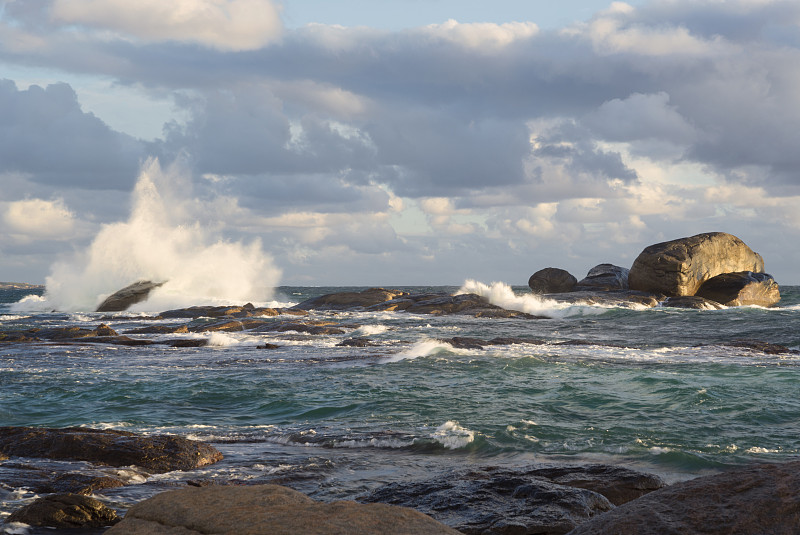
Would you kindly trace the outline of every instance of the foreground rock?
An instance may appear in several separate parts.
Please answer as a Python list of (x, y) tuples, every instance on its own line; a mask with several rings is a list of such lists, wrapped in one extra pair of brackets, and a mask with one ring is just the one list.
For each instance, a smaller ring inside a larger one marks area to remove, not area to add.
[(601, 493), (606, 493), (620, 504), (663, 486), (663, 481), (656, 477), (621, 468), (596, 466), (582, 467), (538, 468), (527, 470), (513, 470), (490, 467), (442, 475), (430, 480), (389, 484), (371, 493), (363, 501), (387, 503), (412, 507), (466, 534), (511, 533), (558, 534), (566, 533), (585, 521), (614, 507), (611, 501)]
[(222, 454), (211, 445), (177, 436), (167, 435), (144, 436), (122, 431), (81, 428), (54, 429), (26, 427), (0, 427), (0, 452), (6, 455), (13, 456), (79, 460), (100, 463), (116, 467), (134, 465), (149, 471), (158, 473), (176, 470), (188, 470), (212, 464), (222, 459)]
[(116, 512), (95, 499), (77, 494), (54, 494), (36, 500), (30, 504), (14, 512), (7, 518), (7, 522), (20, 522), (39, 527), (64, 528), (98, 528), (112, 525), (120, 521)]
[(630, 535), (673, 535), (695, 533), (714, 535), (738, 534), (743, 535), (793, 535), (800, 532), (800, 461), (777, 465), (756, 465), (726, 473), (703, 477), (675, 484), (642, 497), (595, 518), (577, 527), (569, 535), (625, 534)]
[(662, 293), (668, 296), (690, 296), (695, 295), (704, 282), (711, 278), (721, 274), (745, 271), (764, 272), (764, 263), (762, 257), (753, 251), (740, 239), (727, 233), (713, 232), (651, 245), (643, 250), (633, 263), (629, 273), (629, 285), (631, 289), (655, 293)]
[(274, 485), (240, 486), (189, 488), (159, 494), (130, 508), (123, 521), (107, 531), (107, 535), (184, 535), (199, 534), (274, 535), (303, 533), (307, 535), (358, 534), (457, 534), (458, 532), (414, 510), (380, 504), (367, 505), (344, 501), (329, 503), (316, 502), (303, 494), (287, 488)]
[(750, 271), (721, 274), (710, 279), (701, 286), (696, 295), (722, 304), (726, 306), (741, 306), (754, 305), (767, 307), (777, 304), (781, 299), (778, 285), (772, 276), (765, 273), (754, 273)]
[(119, 290), (108, 297), (100, 304), (96, 310), (98, 312), (117, 312), (126, 310), (131, 306), (135, 304), (146, 300), (152, 290), (161, 286), (167, 281), (156, 283), (150, 281), (138, 281)]
[(577, 283), (577, 279), (567, 271), (559, 268), (548, 267), (536, 272), (529, 278), (528, 285), (533, 293), (538, 294), (560, 293), (572, 291)]

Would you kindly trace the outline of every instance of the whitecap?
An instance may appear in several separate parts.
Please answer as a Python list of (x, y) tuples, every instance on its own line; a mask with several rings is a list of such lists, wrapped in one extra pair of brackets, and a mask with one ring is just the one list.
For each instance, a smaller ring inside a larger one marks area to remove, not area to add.
[(475, 432), (461, 426), (456, 421), (448, 421), (438, 427), (435, 432), (430, 435), (432, 439), (434, 439), (448, 449), (457, 449), (462, 448), (473, 442), (475, 438)]

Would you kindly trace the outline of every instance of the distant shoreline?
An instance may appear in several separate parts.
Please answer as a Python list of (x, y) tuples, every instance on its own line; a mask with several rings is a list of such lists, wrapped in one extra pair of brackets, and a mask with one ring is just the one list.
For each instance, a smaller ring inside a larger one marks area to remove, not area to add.
[(43, 289), (44, 285), (31, 284), (27, 283), (11, 282), (0, 282), (0, 290), (15, 289), (23, 290), (28, 289)]

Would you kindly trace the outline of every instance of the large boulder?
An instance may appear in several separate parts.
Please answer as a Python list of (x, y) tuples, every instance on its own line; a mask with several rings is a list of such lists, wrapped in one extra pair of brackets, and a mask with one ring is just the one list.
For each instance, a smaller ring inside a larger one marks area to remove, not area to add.
[(146, 300), (152, 290), (163, 285), (166, 281), (156, 283), (149, 281), (138, 281), (119, 290), (108, 297), (98, 306), (96, 312), (114, 312), (123, 311), (135, 304)]
[(340, 292), (324, 295), (304, 301), (292, 307), (292, 309), (305, 310), (344, 310), (362, 308), (381, 303), (406, 295), (404, 291), (380, 288), (370, 288), (360, 292)]
[(560, 293), (572, 291), (578, 281), (574, 276), (567, 271), (559, 268), (547, 267), (536, 272), (529, 278), (528, 285), (533, 293), (537, 294)]
[(99, 528), (115, 524), (120, 520), (116, 512), (94, 498), (77, 494), (53, 494), (36, 500), (24, 507), (14, 512), (7, 518), (7, 522), (20, 522), (38, 527), (61, 528)]
[(711, 535), (762, 535), (793, 535), (800, 532), (800, 460), (780, 465), (772, 464), (756, 465), (720, 474), (701, 477), (669, 486), (622, 505), (577, 527), (570, 535), (625, 534), (630, 535), (673, 535), (695, 533)]
[(733, 273), (727, 273), (716, 276), (705, 282), (696, 293), (697, 296), (721, 303), (726, 306), (740, 306), (755, 305), (768, 307), (776, 304), (781, 300), (779, 286), (771, 275), (764, 273), (754, 273), (750, 271)]
[(630, 270), (628, 280), (631, 289), (674, 296), (695, 295), (704, 282), (720, 274), (743, 271), (764, 272), (764, 263), (762, 257), (753, 251), (740, 239), (727, 233), (713, 232), (651, 245), (643, 250), (634, 262)]
[(176, 470), (188, 470), (212, 464), (222, 459), (222, 454), (211, 445), (172, 435), (143, 436), (128, 432), (112, 430), (100, 430), (78, 427), (58, 429), (27, 427), (0, 427), (0, 453), (17, 456), (77, 460), (96, 462), (112, 466), (122, 466), (135, 465), (151, 472), (166, 472)]
[(628, 281), (629, 269), (605, 263), (597, 265), (590, 270), (585, 278), (577, 282), (575, 291), (595, 290), (616, 291), (628, 289)]
[(256, 485), (252, 486), (214, 486), (188, 488), (162, 493), (135, 505), (128, 510), (123, 521), (107, 531), (106, 535), (190, 535), (194, 534), (269, 535), (351, 535), (382, 534), (457, 535), (458, 532), (415, 510), (382, 504), (360, 504), (349, 501), (326, 503), (317, 502), (294, 490), (275, 485)]

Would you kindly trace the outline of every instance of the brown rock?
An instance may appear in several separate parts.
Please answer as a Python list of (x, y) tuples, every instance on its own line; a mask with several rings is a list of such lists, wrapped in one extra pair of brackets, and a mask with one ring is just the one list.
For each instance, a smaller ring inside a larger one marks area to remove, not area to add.
[(37, 489), (37, 492), (50, 493), (69, 493), (74, 494), (89, 495), (101, 490), (120, 487), (126, 485), (123, 481), (119, 479), (107, 476), (95, 476), (77, 473), (64, 473), (55, 477), (47, 484)]
[(149, 281), (138, 281), (119, 290), (108, 297), (98, 306), (96, 312), (113, 312), (124, 311), (134, 304), (141, 302), (146, 300), (152, 290), (161, 286), (167, 281), (156, 283)]
[(787, 463), (755, 465), (720, 474), (702, 477), (672, 485), (620, 506), (577, 527), (569, 535), (596, 535), (615, 534), (638, 535), (672, 535), (696, 533), (711, 535), (792, 535), (800, 533), (800, 461)]
[(566, 293), (554, 294), (546, 294), (542, 297), (560, 302), (570, 303), (578, 305), (586, 304), (593, 305), (599, 305), (624, 308), (653, 307), (657, 306), (661, 297), (650, 293), (628, 290), (596, 290), (592, 291), (575, 291)]
[(732, 273), (726, 273), (713, 277), (705, 282), (696, 293), (697, 296), (721, 303), (726, 306), (740, 306), (755, 305), (767, 307), (777, 304), (781, 299), (778, 285), (772, 276), (765, 273), (755, 273), (747, 271)]
[(329, 310), (338, 310), (367, 307), (381, 303), (406, 295), (404, 291), (379, 288), (371, 288), (360, 292), (340, 292), (321, 296), (307, 300), (292, 307), (293, 309), (310, 310), (314, 309)]
[(631, 289), (675, 296), (694, 295), (705, 281), (720, 274), (743, 271), (763, 272), (764, 266), (763, 259), (738, 238), (726, 233), (712, 232), (652, 245), (644, 249), (636, 259), (631, 267), (628, 280)]
[(120, 520), (115, 511), (109, 508), (97, 500), (86, 496), (75, 494), (53, 494), (37, 500), (13, 513), (8, 517), (7, 522), (21, 522), (35, 526), (59, 528), (77, 528), (102, 527), (114, 524)]
[(319, 503), (294, 490), (274, 485), (222, 486), (192, 487), (159, 494), (135, 505), (127, 512), (123, 521), (107, 531), (107, 535), (184, 535), (201, 534), (262, 535), (302, 534), (306, 535), (413, 534), (457, 534), (458, 532), (414, 510), (382, 504), (365, 505), (347, 501)]
[(697, 296), (680, 296), (676, 297), (669, 297), (663, 302), (663, 306), (674, 308), (682, 308), (702, 310), (716, 310), (724, 308), (722, 304), (712, 300)]
[(567, 271), (559, 268), (548, 267), (536, 272), (529, 278), (528, 285), (533, 293), (537, 294), (560, 293), (572, 291), (578, 280)]
[(0, 452), (8, 455), (57, 459), (67, 459), (97, 462), (112, 466), (136, 465), (152, 472), (166, 472), (176, 470), (188, 470), (215, 463), (222, 458), (222, 454), (209, 444), (171, 435), (144, 436), (122, 431), (75, 428), (54, 429), (26, 427), (0, 427)]

